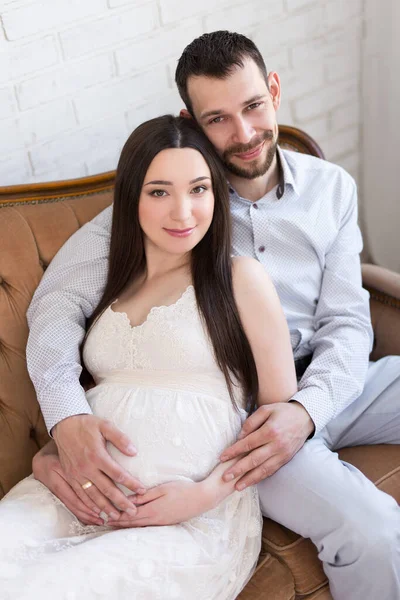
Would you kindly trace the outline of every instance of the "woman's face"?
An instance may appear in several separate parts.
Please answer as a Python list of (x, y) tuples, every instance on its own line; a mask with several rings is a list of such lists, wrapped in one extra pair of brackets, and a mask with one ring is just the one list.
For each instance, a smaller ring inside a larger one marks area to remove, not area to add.
[(165, 252), (173, 254), (184, 254), (191, 251), (205, 235), (213, 219), (214, 201), (210, 169), (200, 152), (191, 148), (165, 149), (155, 156), (145, 176), (139, 201), (139, 222), (145, 236), (146, 249), (151, 245)]

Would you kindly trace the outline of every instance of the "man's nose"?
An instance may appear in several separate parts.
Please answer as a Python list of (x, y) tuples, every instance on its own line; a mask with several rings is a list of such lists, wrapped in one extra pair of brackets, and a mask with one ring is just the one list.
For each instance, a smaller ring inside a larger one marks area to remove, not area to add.
[(238, 118), (235, 122), (235, 130), (234, 134), (236, 143), (246, 144), (250, 142), (255, 133), (255, 131), (251, 124), (246, 121), (246, 120), (242, 118)]

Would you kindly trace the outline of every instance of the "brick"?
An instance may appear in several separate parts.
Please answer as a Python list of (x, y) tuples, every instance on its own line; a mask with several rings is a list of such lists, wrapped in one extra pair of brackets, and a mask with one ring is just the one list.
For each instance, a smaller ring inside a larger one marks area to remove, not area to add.
[(255, 32), (252, 38), (256, 45), (261, 49), (263, 53), (290, 45), (295, 45), (300, 41), (316, 35), (321, 35), (325, 28), (325, 24), (323, 18), (323, 7), (317, 3), (312, 9), (297, 15), (285, 17), (284, 19), (278, 21), (266, 30), (264, 22)]
[[(213, 12), (215, 9), (215, 0), (203, 0), (200, 2), (196, 2), (177, 0), (159, 0), (159, 2), (161, 13), (161, 20), (162, 24), (168, 24), (176, 21), (180, 21), (185, 18)], [(219, 4), (229, 6), (229, 0), (219, 0)]]
[(353, 127), (336, 134), (331, 134), (324, 142), (324, 152), (328, 160), (335, 161), (340, 157), (351, 153), (357, 150), (359, 146), (359, 131), (358, 127)]
[(307, 123), (306, 127), (304, 129), (306, 133), (313, 137), (318, 144), (320, 144), (323, 151), (325, 154), (325, 146), (324, 141), (330, 134), (330, 121), (328, 115), (325, 115), (322, 117), (314, 120)]
[(359, 152), (356, 151), (346, 155), (342, 156), (335, 160), (335, 163), (339, 165), (345, 169), (356, 181), (358, 184), (360, 181), (360, 159)]
[(354, 101), (347, 104), (332, 111), (331, 118), (331, 126), (333, 131), (337, 131), (358, 125), (361, 121), (361, 104), (360, 99), (354, 99)]
[(24, 147), (24, 139), (22, 134), (20, 130), (18, 121), (15, 117), (11, 119), (5, 119), (0, 121), (0, 155), (17, 150)]
[(154, 5), (149, 3), (144, 5), (136, 7), (130, 10), (116, 13), (110, 12), (102, 18), (82, 23), (72, 28), (60, 33), (60, 41), (64, 56), (68, 59), (81, 57), (85, 54), (90, 53), (104, 47), (119, 44), (125, 40), (134, 38), (139, 35), (147, 33), (154, 29), (156, 25), (156, 13)]
[(334, 82), (352, 76), (358, 79), (361, 69), (361, 53), (362, 41), (360, 35), (353, 35), (352, 37), (337, 45), (335, 55), (330, 56), (325, 59), (325, 63), (328, 82)]
[(15, 113), (17, 109), (14, 93), (12, 88), (8, 87), (0, 89), (0, 108), (1, 106), (0, 119), (12, 117)]
[(289, 60), (289, 56), (288, 52), (286, 48), (282, 48), (279, 52), (272, 52), (267, 55), (263, 55), (264, 61), (266, 65), (268, 73), (272, 71), (276, 71), (280, 75), (285, 73), (290, 69)]
[(55, 181), (84, 177), (88, 175), (87, 169), (85, 163), (82, 158), (73, 156), (68, 158), (68, 162), (64, 160), (59, 163), (57, 167), (51, 164), (49, 170), (43, 170), (38, 173), (32, 175), (29, 182), (36, 183)]
[(8, 42), (6, 50), (0, 53), (0, 82), (4, 81), (17, 80), (22, 76), (54, 65), (58, 62), (59, 58), (54, 38), (50, 35), (43, 38), (23, 45)]
[(48, 103), (40, 108), (23, 112), (18, 114), (19, 129), (26, 145), (31, 145), (56, 136), (67, 130), (72, 130), (76, 125), (76, 121), (70, 100), (63, 99)]
[(206, 16), (204, 21), (205, 27), (205, 32), (209, 32), (221, 29), (242, 32), (253, 25), (257, 25), (264, 21), (267, 25), (268, 21), (284, 14), (283, 0), (253, 0), (251, 3), (247, 2), (239, 5), (212, 12)]
[(35, 176), (63, 169), (63, 165), (83, 166), (89, 157), (97, 155), (102, 147), (111, 152), (116, 148), (122, 147), (128, 136), (124, 117), (122, 114), (110, 119), (106, 119), (89, 127), (61, 135), (54, 139), (32, 148), (31, 153), (31, 159)]
[(21, 152), (4, 158), (0, 157), (0, 183), (2, 186), (23, 184), (31, 181), (31, 177), (32, 175), (29, 161), (26, 153)]
[(184, 48), (195, 38), (201, 35), (202, 30), (199, 22), (190, 21), (189, 23), (184, 23), (181, 27), (172, 29), (159, 31), (154, 35), (146, 37), (146, 39), (135, 42), (116, 50), (115, 53), (118, 69), (118, 73), (122, 75), (135, 70), (142, 70), (155, 63), (163, 62), (167, 59), (173, 56), (179, 58)]
[(284, 101), (281, 105), (277, 113), (277, 120), (279, 124), (290, 125), (295, 125), (294, 120), (291, 104), (289, 101)]
[(131, 130), (135, 129), (138, 125), (152, 118), (165, 114), (171, 114), (178, 115), (183, 105), (182, 101), (179, 96), (178, 92), (175, 89), (175, 91), (156, 99), (141, 106), (135, 107), (127, 111), (127, 120), (129, 129)]
[(317, 37), (309, 40), (304, 43), (299, 43), (291, 50), (292, 58), (292, 63), (294, 68), (307, 68), (310, 64), (314, 64), (318, 62), (323, 62), (328, 58), (333, 58), (342, 53), (352, 52), (352, 54), (359, 54), (360, 48), (356, 47), (361, 45), (361, 27), (357, 24), (353, 24), (347, 27), (343, 27), (339, 30), (335, 30), (327, 33), (323, 36)]
[(351, 80), (328, 85), (323, 88), (294, 101), (295, 118), (297, 122), (302, 123), (309, 121), (324, 114), (328, 111), (342, 105), (346, 105), (359, 96), (357, 81)]
[(315, 0), (285, 0), (286, 5), (289, 12), (293, 12), (315, 3)]
[(108, 0), (108, 5), (110, 8), (114, 8), (129, 4), (132, 1), (130, 0)]
[(59, 28), (76, 20), (80, 20), (107, 10), (107, 5), (106, 0), (86, 0), (83, 2), (80, 0), (42, 0), (39, 2), (35, 2), (13, 8), (12, 6), (2, 13), (2, 20), (7, 39), (12, 40), (20, 39), (27, 36), (33, 35), (46, 30)]
[(56, 69), (23, 81), (16, 86), (19, 106), (23, 110), (39, 105), (55, 98), (68, 95), (73, 94), (82, 89), (111, 79), (113, 75), (114, 67), (112, 56), (103, 54), (89, 59), (64, 63)]
[(120, 150), (118, 151), (108, 152), (103, 155), (94, 156), (90, 155), (86, 160), (86, 164), (87, 170), (88, 175), (94, 175), (105, 172), (115, 170), (117, 166), (120, 154)]
[(321, 89), (324, 85), (325, 79), (325, 74), (324, 65), (321, 63), (316, 63), (314, 67), (306, 78), (302, 70), (296, 70), (284, 73), (281, 78), (281, 82), (283, 101), (301, 98), (313, 91)]
[(117, 113), (124, 112), (134, 105), (142, 105), (146, 98), (150, 98), (159, 94), (161, 90), (166, 88), (168, 84), (166, 68), (162, 67), (127, 79), (124, 79), (110, 85), (102, 87), (98, 86), (91, 88), (77, 95), (74, 101), (76, 107), (79, 120), (81, 123), (90, 122)]
[(325, 7), (325, 18), (327, 23), (329, 23), (329, 27), (343, 27), (343, 24), (356, 17), (361, 17), (363, 14), (363, 6), (362, 4), (363, 0), (330, 0)]

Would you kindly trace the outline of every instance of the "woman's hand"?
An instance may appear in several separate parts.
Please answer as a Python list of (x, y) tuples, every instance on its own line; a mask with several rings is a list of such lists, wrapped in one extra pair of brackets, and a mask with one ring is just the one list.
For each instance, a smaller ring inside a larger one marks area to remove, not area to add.
[(187, 521), (209, 510), (214, 506), (215, 498), (212, 489), (205, 482), (177, 481), (162, 484), (151, 489), (141, 496), (136, 496), (134, 501), (137, 507), (137, 516), (127, 519), (123, 513), (118, 521), (109, 520), (107, 524), (116, 527), (123, 527), (127, 528), (136, 527), (172, 525)]

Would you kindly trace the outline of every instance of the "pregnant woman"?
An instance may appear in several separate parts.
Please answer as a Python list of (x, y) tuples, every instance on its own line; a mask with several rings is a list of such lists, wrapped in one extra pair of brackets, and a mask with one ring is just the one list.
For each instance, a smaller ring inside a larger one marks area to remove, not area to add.
[[(257, 405), (288, 400), (296, 390), (296, 379), (288, 330), (276, 293), (262, 266), (251, 258), (230, 259), (230, 216), (228, 192), (223, 169), (209, 142), (190, 120), (166, 116), (146, 122), (135, 130), (123, 148), (117, 171), (108, 276), (102, 299), (90, 320), (82, 350), (84, 362), (96, 384), (86, 394), (94, 414), (110, 421), (133, 440), (138, 451), (135, 457), (127, 457), (110, 445), (110, 454), (146, 486), (146, 493), (137, 496), (137, 528), (117, 528), (105, 522), (104, 526), (85, 526), (42, 484), (31, 476), (16, 485), (0, 503), (0, 595), (2, 600), (62, 599), (69, 600), (112, 598), (120, 600), (234, 600), (254, 571), (260, 548), (261, 518), (256, 488), (234, 491), (235, 480), (224, 482), (221, 477), (230, 464), (219, 464), (220, 453), (235, 441), (247, 412)], [(146, 503), (160, 497), (159, 510), (169, 510), (172, 496), (176, 524), (160, 527), (144, 527)]]

